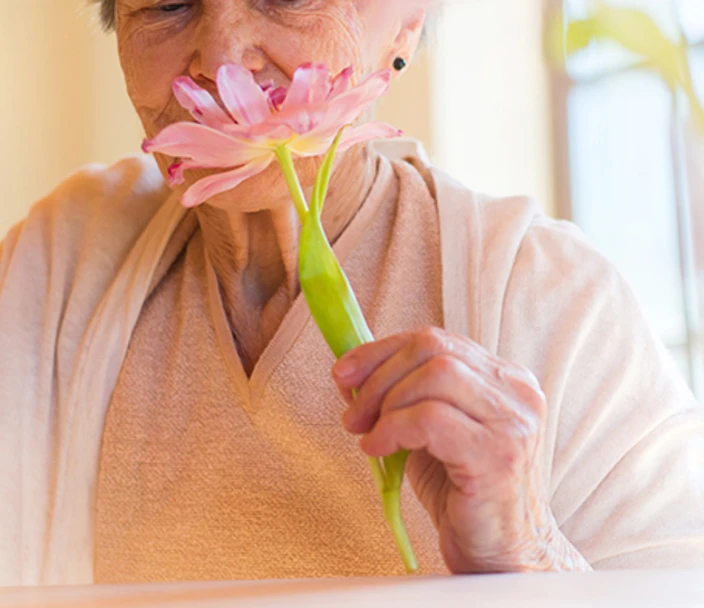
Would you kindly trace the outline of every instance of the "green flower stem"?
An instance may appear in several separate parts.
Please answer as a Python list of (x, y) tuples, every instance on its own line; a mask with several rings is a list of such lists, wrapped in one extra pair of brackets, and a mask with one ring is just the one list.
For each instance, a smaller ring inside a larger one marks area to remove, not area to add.
[(368, 457), (368, 460), (372, 475), (373, 478), (378, 491), (383, 495), (385, 491), (386, 486), (386, 482), (385, 475), (383, 469), (382, 462), (379, 458), (375, 457)]
[(297, 174), (295, 170), (292, 155), (289, 149), (283, 145), (276, 147), (275, 152), (285, 178), (294, 203), (295, 208), (301, 222), (304, 222), (308, 213), (308, 206), (306, 202), (305, 195), (302, 188)]
[[(291, 152), (284, 146), (277, 148), (276, 155), (288, 184), (296, 209), (302, 224), (299, 253), (299, 276), (301, 287), (312, 316), (333, 353), (339, 358), (348, 351), (374, 339), (346, 276), (332, 250), (323, 229), (321, 221), (322, 206), (327, 192), (335, 154), (342, 133), (342, 129), (325, 158), (316, 180), (309, 209), (293, 164)], [(414, 572), (417, 568), (417, 562), (401, 514), (401, 490), (408, 451), (403, 450), (386, 458), (368, 458), (374, 482), (382, 498), (384, 515), (393, 535), (407, 572)]]
[(396, 543), (403, 560), (407, 573), (415, 572), (418, 566), (402, 517), (400, 509), (401, 500), (400, 499), (406, 462), (409, 454), (408, 450), (402, 450), (383, 459), (385, 473), (384, 486), (382, 496), (385, 518), (391, 529)]
[(400, 507), (401, 503), (401, 491), (399, 487), (398, 489), (385, 489), (382, 493), (383, 506), (385, 518), (392, 532), (397, 547), (405, 567), (407, 573), (410, 574), (418, 570), (418, 564), (414, 552), (403, 521)]

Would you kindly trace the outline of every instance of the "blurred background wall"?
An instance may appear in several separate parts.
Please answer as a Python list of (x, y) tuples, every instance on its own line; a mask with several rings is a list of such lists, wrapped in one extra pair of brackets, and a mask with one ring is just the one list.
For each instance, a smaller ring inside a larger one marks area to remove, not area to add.
[(455, 0), (448, 4), (430, 30), (427, 50), (406, 75), (399, 80), (379, 108), (381, 118), (394, 123), (424, 142), (434, 162), (473, 189), (498, 195), (527, 194), (537, 199), (550, 214), (555, 210), (550, 97), (550, 71), (544, 59), (542, 39), (544, 9), (543, 0)]
[(111, 162), (120, 157), (139, 151), (140, 128), (124, 93), (116, 57), (114, 37), (103, 36), (83, 0), (22, 0), (18, 2), (3, 0), (0, 13), (0, 56), (5, 57), (3, 93), (0, 97), (0, 179), (3, 184), (2, 203), (0, 207), (0, 233), (4, 234), (11, 224), (22, 218), (30, 205), (54, 187), (59, 181), (82, 165), (91, 162)]

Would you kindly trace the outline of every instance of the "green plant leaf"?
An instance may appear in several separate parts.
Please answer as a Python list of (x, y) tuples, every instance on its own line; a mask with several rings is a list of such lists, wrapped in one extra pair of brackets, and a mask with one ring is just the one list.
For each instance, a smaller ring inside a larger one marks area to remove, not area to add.
[(696, 93), (688, 63), (687, 48), (683, 41), (673, 41), (665, 35), (654, 20), (647, 13), (634, 9), (611, 6), (604, 2), (596, 2), (593, 9), (587, 18), (568, 23), (564, 41), (557, 34), (558, 28), (564, 31), (563, 13), (559, 10), (553, 19), (549, 21), (546, 34), (549, 54), (555, 63), (560, 52), (559, 64), (563, 64), (565, 58), (584, 50), (593, 42), (610, 41), (624, 49), (641, 57), (649, 69), (660, 75), (669, 87), (681, 89), (688, 98), (695, 122), (704, 130), (704, 109)]

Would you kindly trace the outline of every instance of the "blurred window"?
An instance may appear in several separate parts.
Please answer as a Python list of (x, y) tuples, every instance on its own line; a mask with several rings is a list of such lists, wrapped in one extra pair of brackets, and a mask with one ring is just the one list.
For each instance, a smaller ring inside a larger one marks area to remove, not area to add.
[[(559, 213), (577, 222), (594, 244), (616, 264), (632, 286), (648, 318), (699, 397), (704, 397), (704, 365), (703, 361), (704, 295), (704, 133), (697, 133), (689, 121), (686, 101), (673, 94), (660, 78), (640, 65), (638, 58), (611, 44), (595, 44), (568, 62), (568, 75), (555, 75), (557, 171), (567, 175), (558, 175), (558, 194), (563, 203)], [(608, 0), (610, 4), (635, 8), (649, 13), (673, 41), (683, 35), (690, 47), (690, 63), (700, 98), (704, 100), (704, 0)], [(590, 0), (562, 0), (567, 20), (585, 17)]]

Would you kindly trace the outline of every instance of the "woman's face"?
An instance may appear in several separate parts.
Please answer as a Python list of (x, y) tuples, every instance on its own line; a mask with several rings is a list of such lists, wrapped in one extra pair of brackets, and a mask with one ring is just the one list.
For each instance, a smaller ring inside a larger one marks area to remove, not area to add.
[[(323, 62), (334, 73), (352, 64), (358, 76), (391, 66), (395, 57), (401, 55), (409, 58), (415, 48), (422, 25), (422, 15), (405, 15), (388, 7), (403, 5), (391, 0), (187, 0), (180, 2), (169, 0), (116, 0), (116, 15), (118, 46), (129, 95), (141, 119), (147, 136), (151, 137), (173, 122), (191, 119), (174, 98), (171, 87), (175, 77), (189, 75), (200, 85), (214, 93), (216, 72), (219, 66), (227, 62), (239, 63), (252, 71), (259, 82), (273, 81), (278, 85), (288, 85), (296, 67), (305, 62)], [(165, 159), (159, 159), (164, 170)]]

